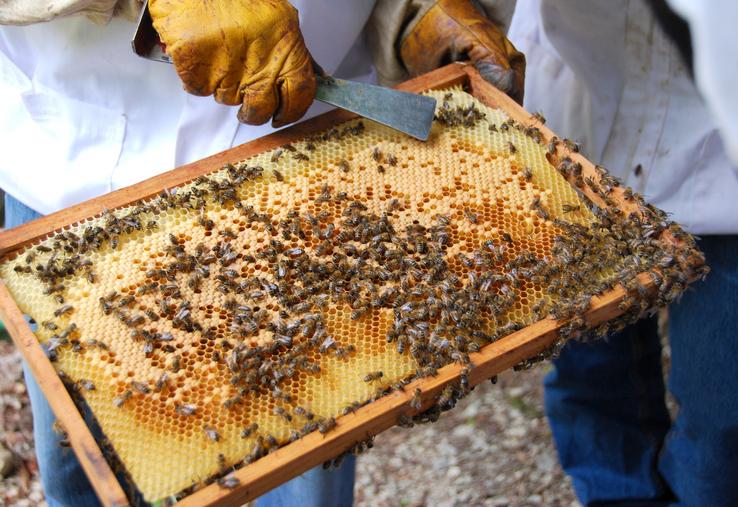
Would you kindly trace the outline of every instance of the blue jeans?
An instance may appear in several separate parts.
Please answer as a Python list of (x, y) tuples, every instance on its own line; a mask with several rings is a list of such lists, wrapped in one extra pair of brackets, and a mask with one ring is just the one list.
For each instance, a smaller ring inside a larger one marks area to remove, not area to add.
[(706, 280), (685, 294), (681, 302), (670, 307), (669, 336), (671, 347), (671, 370), (668, 388), (680, 407), (675, 420), (671, 421), (665, 405), (661, 365), (661, 349), (655, 319), (643, 320), (603, 342), (567, 344), (545, 381), (545, 406), (563, 468), (572, 478), (577, 495), (584, 506), (738, 506), (738, 320), (738, 236), (709, 236), (698, 242), (712, 269)]
[[(100, 505), (98, 500), (76, 457), (70, 448), (59, 447), (60, 436), (51, 429), (55, 417), (41, 390), (30, 372), (24, 365), (24, 373), (33, 412), (35, 447), (43, 486), (49, 507), (90, 507)], [(325, 471), (320, 467), (313, 469), (264, 495), (257, 500), (257, 507), (343, 507), (352, 505), (355, 468), (355, 457), (348, 456), (339, 469)], [(6, 227), (10, 228), (39, 217), (39, 214), (10, 196), (5, 196), (5, 207)]]

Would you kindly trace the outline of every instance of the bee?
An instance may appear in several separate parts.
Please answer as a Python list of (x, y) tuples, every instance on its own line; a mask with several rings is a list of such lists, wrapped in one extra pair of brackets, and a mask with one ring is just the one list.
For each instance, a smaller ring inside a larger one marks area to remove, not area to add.
[(531, 181), (533, 176), (532, 170), (528, 167), (525, 167), (523, 171), (523, 175), (526, 181)]
[(284, 181), (284, 177), (281, 172), (275, 169), (273, 169), (272, 172), (277, 181), (282, 182)]
[(192, 404), (185, 404), (179, 405), (179, 404), (175, 406), (175, 412), (181, 415), (186, 416), (190, 416), (195, 414), (197, 410), (196, 406)]
[(172, 358), (170, 367), (172, 372), (176, 373), (177, 372), (178, 372), (181, 366), (181, 359), (179, 355), (174, 355)]
[(148, 394), (150, 391), (150, 389), (146, 383), (144, 383), (134, 380), (133, 379), (130, 383), (131, 387), (135, 390), (143, 394)]
[(286, 150), (291, 152), (295, 152), (297, 151), (295, 147), (292, 145), (288, 143), (282, 146), (282, 148)]
[(87, 379), (79, 379), (77, 383), (79, 386), (88, 391), (96, 390), (95, 389), (95, 384), (91, 381)]
[(345, 159), (341, 159), (343, 160), (340, 160), (338, 166), (341, 171), (345, 173), (349, 172), (350, 168), (348, 161), (345, 160)]
[(218, 442), (220, 440), (220, 436), (218, 432), (215, 428), (205, 425), (203, 429), (208, 439), (209, 439), (214, 442)]
[(507, 145), (508, 145), (508, 149), (511, 154), (513, 154), (517, 153), (517, 149), (513, 143), (512, 142), (508, 142)]
[(372, 151), (372, 159), (376, 162), (381, 162), (383, 159), (383, 155), (381, 151), (380, 151), (378, 147), (374, 147)]
[(378, 380), (384, 376), (384, 373), (381, 371), (374, 371), (376, 372), (371, 372), (364, 376), (363, 380), (366, 382), (372, 382)]
[(241, 431), (241, 435), (240, 433), (241, 438), (247, 438), (252, 435), (252, 434), (258, 430), (259, 426), (257, 423), (252, 423)]
[(155, 389), (156, 391), (160, 391), (166, 386), (168, 386), (168, 383), (169, 377), (167, 372), (163, 372), (155, 384)]
[(71, 304), (67, 304), (62, 306), (54, 311), (54, 316), (59, 317), (63, 315), (70, 314), (74, 309), (74, 308)]
[(577, 153), (581, 150), (579, 144), (571, 140), (565, 138), (563, 141), (564, 146), (572, 152)]
[(385, 169), (383, 165), (382, 166), (381, 164), (377, 166), (377, 172), (381, 174), (385, 173)]
[(564, 203), (562, 206), (563, 213), (567, 213), (576, 212), (580, 210), (580, 206), (578, 205)]
[(415, 410), (420, 410), (420, 409), (422, 405), (421, 392), (420, 388), (416, 388), (414, 391), (410, 404), (411, 407)]
[(642, 163), (641, 165), (640, 163), (636, 165), (634, 169), (634, 174), (637, 178), (638, 177), (642, 174)]
[(240, 484), (240, 480), (236, 477), (232, 475), (228, 475), (218, 479), (217, 483), (221, 488), (230, 490), (236, 488)]
[(549, 142), (548, 145), (547, 150), (547, 154), (552, 155), (556, 153), (557, 145), (558, 145), (560, 141), (558, 137), (557, 136), (553, 136)]
[(109, 348), (105, 342), (99, 340), (93, 339), (88, 339), (85, 344), (89, 347), (95, 347), (99, 348), (103, 350), (109, 350)]
[(546, 122), (546, 118), (543, 115), (543, 114), (539, 112), (536, 112), (531, 115), (531, 119), (535, 120), (543, 124), (547, 123)]
[(292, 421), (292, 417), (284, 408), (280, 406), (276, 406), (273, 410), (274, 414), (281, 417), (287, 421), (287, 422), (291, 422)]
[(488, 129), (490, 132), (494, 132), (497, 133), (498, 131), (497, 126), (494, 124), (490, 124)]
[(308, 156), (303, 153), (299, 152), (297, 153), (295, 153), (293, 157), (295, 160), (302, 161), (309, 161), (310, 159)]
[(283, 153), (283, 149), (279, 148), (278, 147), (273, 153), (271, 157), (271, 162), (277, 162), (282, 155)]
[(325, 434), (336, 427), (336, 422), (335, 418), (331, 417), (326, 419), (320, 419), (317, 423), (317, 429), (321, 434)]
[(391, 154), (387, 156), (387, 163), (391, 166), (396, 166), (398, 162), (398, 160), (395, 155)]
[(306, 142), (305, 147), (306, 150), (310, 151), (314, 151), (316, 148), (314, 143), (312, 142)]
[(114, 398), (113, 403), (115, 407), (119, 408), (123, 406), (133, 395), (133, 392), (130, 390), (126, 390), (121, 396)]
[(54, 323), (50, 321), (43, 321), (42, 324), (43, 327), (48, 330), (53, 331), (57, 330), (58, 328), (58, 326)]
[(469, 222), (473, 224), (478, 224), (478, 216), (474, 213), (469, 210), (470, 209), (464, 209), (464, 214)]

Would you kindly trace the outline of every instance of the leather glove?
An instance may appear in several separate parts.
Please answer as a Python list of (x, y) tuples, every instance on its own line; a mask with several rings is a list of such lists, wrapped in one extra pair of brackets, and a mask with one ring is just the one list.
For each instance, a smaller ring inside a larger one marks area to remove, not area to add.
[(273, 117), (272, 125), (278, 127), (295, 121), (302, 117), (314, 99), (316, 84), (311, 55), (307, 49), (300, 31), (297, 11), (285, 0), (150, 0), (149, 6), (154, 26), (173, 61), (177, 72), (187, 92), (201, 96), (214, 95), (215, 101), (229, 105), (241, 105), (238, 115), (239, 122), (261, 125)]
[(495, 24), (476, 9), (469, 0), (438, 0), (417, 23), (401, 42), (400, 53), (403, 63), (410, 74), (414, 76), (427, 72), (453, 61), (469, 59), (484, 78), (518, 102), (522, 104), (524, 90), (525, 58), (512, 44)]

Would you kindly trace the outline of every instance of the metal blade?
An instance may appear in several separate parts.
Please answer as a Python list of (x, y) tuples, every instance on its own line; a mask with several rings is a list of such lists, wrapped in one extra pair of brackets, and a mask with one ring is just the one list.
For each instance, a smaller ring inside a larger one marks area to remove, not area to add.
[[(377, 86), (334, 78), (323, 73), (321, 68), (316, 65), (317, 80), (318, 84), (315, 99), (352, 112), (424, 141), (428, 139), (435, 112), (436, 102), (434, 98)], [(171, 58), (166, 53), (152, 22), (147, 1), (144, 5), (131, 44), (135, 53), (144, 58), (172, 64)]]
[(434, 98), (363, 83), (353, 82), (331, 77), (318, 78), (318, 84), (316, 99), (355, 113), (424, 141), (428, 139), (435, 112), (436, 102)]

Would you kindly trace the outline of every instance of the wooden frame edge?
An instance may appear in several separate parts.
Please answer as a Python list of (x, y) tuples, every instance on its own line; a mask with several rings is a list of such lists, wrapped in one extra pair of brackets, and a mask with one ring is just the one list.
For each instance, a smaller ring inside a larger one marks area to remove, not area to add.
[(129, 505), (128, 499), (68, 392), (42, 348), (27, 322), (15, 303), (4, 282), (0, 279), (0, 317), (29, 367), (36, 381), (62, 427), (67, 433), (71, 446), (100, 500), (105, 506), (118, 507)]

